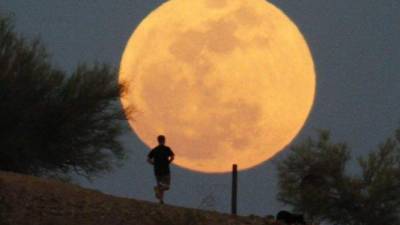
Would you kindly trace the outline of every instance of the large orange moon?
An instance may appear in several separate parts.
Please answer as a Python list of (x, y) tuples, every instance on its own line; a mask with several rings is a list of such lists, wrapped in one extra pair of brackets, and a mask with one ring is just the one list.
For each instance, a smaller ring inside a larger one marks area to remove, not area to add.
[(142, 141), (150, 148), (155, 146), (157, 134), (165, 134), (168, 144), (176, 154), (175, 163), (179, 166), (193, 171), (209, 173), (219, 173), (231, 171), (232, 164), (238, 164), (239, 170), (249, 169), (271, 158), (291, 142), (301, 129), (307, 119), (314, 101), (316, 81), (315, 71), (311, 53), (303, 36), (294, 23), (280, 10), (270, 3), (263, 0), (171, 0), (164, 3), (145, 18), (130, 37), (121, 61), (119, 82), (125, 84), (126, 92), (121, 98), (122, 105), (126, 109), (133, 107), (133, 112), (126, 110), (130, 125)]

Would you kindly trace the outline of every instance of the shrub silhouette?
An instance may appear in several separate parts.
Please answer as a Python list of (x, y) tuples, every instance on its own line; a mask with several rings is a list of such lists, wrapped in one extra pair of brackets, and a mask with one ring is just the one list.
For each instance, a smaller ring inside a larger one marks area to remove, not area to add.
[(394, 136), (386, 140), (377, 150), (358, 160), (361, 172), (357, 175), (346, 174), (346, 167), (350, 159), (350, 151), (345, 143), (332, 143), (329, 132), (321, 130), (318, 140), (310, 138), (298, 145), (293, 146), (289, 155), (278, 164), (279, 178), (279, 200), (294, 207), (294, 210), (305, 214), (309, 221), (315, 224), (324, 221), (340, 225), (378, 225), (387, 224), (396, 225), (400, 224), (399, 212), (400, 205), (400, 131), (399, 129)]
[(62, 175), (72, 171), (88, 177), (104, 171), (110, 170), (116, 161), (124, 158), (124, 152), (117, 138), (122, 133), (121, 121), (124, 117), (118, 99), (123, 90), (122, 85), (118, 84), (116, 77), (116, 70), (107, 65), (79, 65), (71, 75), (55, 68), (50, 64), (48, 54), (39, 40), (28, 41), (14, 32), (12, 23), (9, 18), (0, 17), (0, 169), (4, 170), (36, 175)]

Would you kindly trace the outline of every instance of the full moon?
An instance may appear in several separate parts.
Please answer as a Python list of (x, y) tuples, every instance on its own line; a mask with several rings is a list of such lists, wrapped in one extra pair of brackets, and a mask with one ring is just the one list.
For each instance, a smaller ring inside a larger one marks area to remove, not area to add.
[(316, 84), (315, 71), (311, 53), (303, 36), (295, 24), (280, 10), (270, 3), (263, 0), (169, 0), (146, 17), (136, 29), (130, 38), (123, 55), (120, 67), (119, 82), (125, 86), (126, 91), (121, 97), (121, 101), (133, 130), (144, 143), (151, 148), (156, 145), (156, 137), (161, 134), (166, 136), (168, 145), (176, 154), (175, 163), (179, 166), (193, 171), (209, 173), (221, 173), (230, 171), (233, 164), (237, 164), (240, 170), (249, 169), (269, 159), (282, 150), (292, 141), (302, 128), (311, 110), (314, 100)]

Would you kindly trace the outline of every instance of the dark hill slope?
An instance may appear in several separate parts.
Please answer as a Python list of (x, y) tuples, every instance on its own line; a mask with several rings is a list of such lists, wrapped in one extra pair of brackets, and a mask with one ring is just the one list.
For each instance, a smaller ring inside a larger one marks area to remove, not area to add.
[(268, 225), (262, 218), (254, 217), (234, 217), (229, 215), (192, 209), (163, 205), (131, 199), (121, 198), (103, 194), (99, 192), (82, 188), (78, 186), (47, 179), (42, 179), (34, 177), (10, 173), (0, 172), (0, 225), (7, 225), (121, 225), (237, 225)]

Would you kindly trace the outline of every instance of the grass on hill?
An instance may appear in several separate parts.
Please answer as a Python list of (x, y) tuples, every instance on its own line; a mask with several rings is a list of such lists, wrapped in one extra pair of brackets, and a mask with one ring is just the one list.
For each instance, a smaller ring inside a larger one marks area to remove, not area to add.
[(64, 183), (57, 181), (12, 173), (0, 172), (0, 225), (272, 225), (271, 223), (267, 223), (264, 219), (256, 216), (248, 217), (233, 216), (219, 213), (159, 204), (107, 195), (97, 191), (85, 189), (78, 186)]

